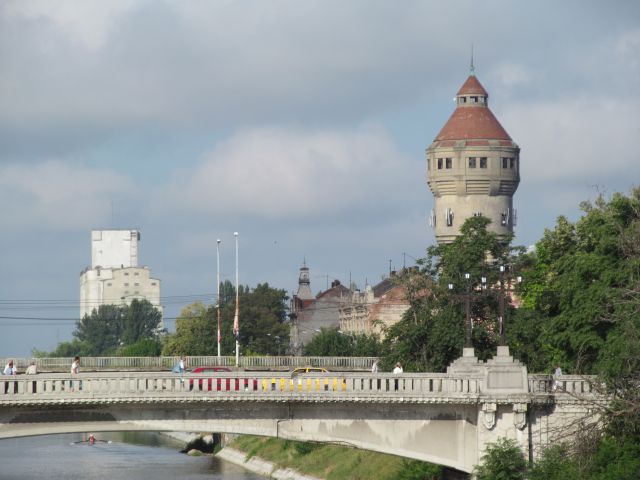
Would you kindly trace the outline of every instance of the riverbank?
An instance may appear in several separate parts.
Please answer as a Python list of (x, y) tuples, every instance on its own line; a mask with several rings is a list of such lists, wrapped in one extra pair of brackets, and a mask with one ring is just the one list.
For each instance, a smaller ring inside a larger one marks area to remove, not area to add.
[(242, 435), (230, 442), (221, 452), (230, 449), (241, 453), (238, 455), (230, 455), (229, 461), (241, 462), (243, 466), (253, 459), (260, 459), (255, 463), (265, 462), (271, 465), (271, 472), (282, 470), (282, 475), (295, 474), (299, 476), (287, 476), (277, 477), (265, 470), (263, 474), (285, 479), (348, 480), (408, 480), (418, 478), (429, 480), (436, 480), (451, 478), (441, 467), (427, 463), (341, 445), (298, 442), (280, 439)]
[(225, 447), (215, 455), (224, 460), (242, 467), (254, 473), (266, 476), (278, 480), (324, 480), (322, 479), (302, 474), (290, 468), (279, 468), (276, 464), (255, 456), (248, 458), (246, 453), (231, 447)]

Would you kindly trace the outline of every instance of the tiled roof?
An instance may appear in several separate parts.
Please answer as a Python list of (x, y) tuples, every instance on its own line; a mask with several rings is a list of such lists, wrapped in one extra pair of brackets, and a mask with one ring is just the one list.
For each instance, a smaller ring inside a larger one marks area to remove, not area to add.
[(457, 95), (483, 95), (488, 96), (488, 94), (475, 75), (470, 75), (462, 86), (458, 91)]
[(484, 139), (506, 140), (511, 141), (511, 138), (487, 106), (459, 106), (453, 113), (445, 125), (436, 137), (434, 141), (451, 140)]

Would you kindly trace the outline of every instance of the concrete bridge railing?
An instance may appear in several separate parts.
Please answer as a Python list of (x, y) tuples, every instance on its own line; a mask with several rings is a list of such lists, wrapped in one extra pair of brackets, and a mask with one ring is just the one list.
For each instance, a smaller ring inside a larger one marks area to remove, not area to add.
[(138, 401), (151, 396), (156, 401), (165, 398), (169, 401), (178, 397), (184, 400), (227, 400), (240, 397), (244, 400), (259, 400), (263, 398), (273, 400), (274, 396), (283, 399), (303, 399), (312, 395), (314, 401), (351, 400), (361, 400), (369, 402), (376, 398), (413, 403), (428, 401), (451, 401), (452, 397), (464, 397), (469, 401), (476, 399), (482, 390), (482, 378), (445, 374), (411, 374), (395, 375), (386, 373), (376, 374), (363, 373), (281, 374), (274, 372), (217, 372), (213, 374), (177, 374), (161, 372), (135, 372), (126, 373), (104, 372), (73, 374), (51, 374), (0, 376), (0, 404), (33, 403), (88, 401), (93, 403)]

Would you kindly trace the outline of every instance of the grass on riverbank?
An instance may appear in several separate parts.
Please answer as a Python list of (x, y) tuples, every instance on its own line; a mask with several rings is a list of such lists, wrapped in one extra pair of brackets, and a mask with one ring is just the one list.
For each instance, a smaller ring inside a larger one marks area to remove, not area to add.
[(361, 450), (340, 445), (319, 444), (253, 436), (240, 436), (233, 441), (230, 446), (246, 453), (248, 457), (256, 456), (273, 463), (282, 468), (292, 468), (301, 473), (329, 480), (441, 480), (443, 473), (440, 467), (423, 462), (408, 460), (396, 456)]

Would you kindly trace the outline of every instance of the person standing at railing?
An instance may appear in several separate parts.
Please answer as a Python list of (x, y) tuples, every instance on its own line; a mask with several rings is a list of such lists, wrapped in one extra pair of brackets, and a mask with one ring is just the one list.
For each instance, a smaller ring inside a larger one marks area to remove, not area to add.
[[(15, 368), (13, 360), (9, 360), (4, 369), (3, 372), (4, 375), (16, 375), (17, 373), (17, 368)], [(8, 393), (9, 386), (9, 382), (5, 382), (4, 394)], [(14, 381), (14, 388), (17, 389), (17, 385)]]
[[(400, 362), (397, 362), (393, 370), (393, 374), (396, 375), (402, 374), (403, 372), (403, 368)], [(399, 382), (397, 378), (394, 381), (395, 390), (397, 391), (398, 389)]]
[(186, 366), (185, 357), (182, 355), (172, 368), (172, 373), (177, 373), (181, 375), (181, 383), (184, 383), (184, 378), (182, 378), (186, 370)]
[(553, 375), (552, 392), (555, 393), (560, 387), (560, 378), (562, 375), (562, 371), (560, 366), (556, 364), (556, 368)]
[(378, 360), (376, 359), (372, 365), (371, 369), (371, 373), (378, 373)]
[(17, 369), (14, 365), (14, 364), (13, 360), (9, 360), (5, 367), (4, 366), (3, 374), (6, 375), (16, 375), (17, 373)]
[[(73, 359), (71, 366), (70, 372), (72, 376), (79, 374), (80, 358), (81, 357), (77, 356)], [(73, 384), (73, 380), (71, 380), (70, 383), (70, 388), (72, 392), (74, 391)], [(79, 381), (78, 384), (78, 388), (81, 389), (81, 385)]]
[(29, 375), (33, 375), (37, 374), (37, 370), (36, 363), (35, 361), (32, 361), (25, 371), (25, 374)]

